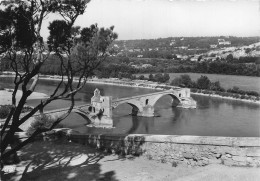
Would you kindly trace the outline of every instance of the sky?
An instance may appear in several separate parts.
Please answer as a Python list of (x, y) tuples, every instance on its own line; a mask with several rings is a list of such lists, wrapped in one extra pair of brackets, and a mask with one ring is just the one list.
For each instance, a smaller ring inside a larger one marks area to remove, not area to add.
[[(75, 24), (85, 28), (96, 23), (101, 27), (109, 27), (113, 25), (115, 26), (115, 32), (117, 32), (119, 36), (118, 40), (141, 39), (151, 39), (171, 37), (210, 36), (260, 36), (260, 0), (92, 0), (89, 4), (84, 14), (78, 17)], [(47, 39), (49, 22), (58, 17), (56, 16), (50, 15), (43, 24), (42, 34), (45, 40)]]

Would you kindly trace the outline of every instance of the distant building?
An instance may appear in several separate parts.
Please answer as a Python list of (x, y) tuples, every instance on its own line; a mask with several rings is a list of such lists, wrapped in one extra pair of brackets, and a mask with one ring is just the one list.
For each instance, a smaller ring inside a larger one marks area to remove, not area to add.
[(185, 50), (189, 48), (186, 46), (177, 47), (180, 49), (185, 49)]
[(172, 46), (176, 43), (173, 41), (171, 43), (170, 41), (170, 46)]
[(141, 68), (137, 65), (130, 65), (135, 68)]
[(190, 61), (199, 61), (200, 58), (201, 60), (201, 56), (199, 55), (195, 55), (195, 56), (190, 58)]
[(144, 56), (142, 55), (137, 55), (137, 58), (142, 58)]
[(114, 44), (114, 47), (118, 48), (120, 47), (116, 44)]
[(225, 41), (225, 39), (218, 39), (218, 44), (221, 45), (231, 45), (231, 42), (229, 41)]
[(180, 59), (183, 57), (182, 55), (178, 54), (176, 54), (177, 58)]
[(210, 48), (217, 48), (217, 45), (216, 44), (212, 44), (211, 46), (210, 44)]
[(152, 67), (152, 65), (150, 64), (144, 64), (140, 67), (145, 68)]
[(191, 60), (189, 61), (198, 61), (198, 57), (193, 57), (189, 59)]

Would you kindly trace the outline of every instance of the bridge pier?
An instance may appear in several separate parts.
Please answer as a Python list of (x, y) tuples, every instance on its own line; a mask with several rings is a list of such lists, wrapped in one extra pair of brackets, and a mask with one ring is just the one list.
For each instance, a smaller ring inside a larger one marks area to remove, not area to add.
[(130, 115), (137, 116), (138, 115), (139, 109), (135, 106), (133, 106), (132, 109), (132, 114)]
[(141, 111), (139, 111), (138, 116), (147, 117), (154, 117), (154, 106), (148, 105), (146, 105), (146, 107), (145, 105)]

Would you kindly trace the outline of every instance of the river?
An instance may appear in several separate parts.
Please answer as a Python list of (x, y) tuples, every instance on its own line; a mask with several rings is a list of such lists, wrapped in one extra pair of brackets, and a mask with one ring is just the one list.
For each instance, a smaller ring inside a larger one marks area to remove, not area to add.
[[(174, 135), (187, 135), (210, 136), (222, 136), (245, 137), (260, 137), (260, 105), (238, 101), (215, 98), (205, 96), (191, 95), (197, 102), (197, 109), (184, 109), (175, 107), (171, 107), (171, 96), (163, 96), (155, 105), (155, 113), (159, 116), (150, 118), (142, 117), (135, 117), (128, 114), (131, 112), (131, 106), (124, 104), (113, 110), (113, 120), (114, 128), (95, 128), (85, 126), (86, 122), (85, 120), (75, 113), (72, 113), (62, 124), (83, 133), (100, 133), (123, 134), (151, 134)], [(76, 103), (77, 105), (89, 103), (95, 89), (95, 88), (99, 88), (102, 95), (108, 95), (118, 98), (144, 94), (154, 92), (155, 90), (140, 88), (116, 86), (96, 84), (88, 84), (76, 95)], [(39, 84), (36, 89), (36, 91), (50, 94), (58, 82), (54, 81), (40, 80)], [(69, 106), (69, 101), (61, 100), (49, 105), (46, 109), (47, 110)], [(0, 78), (0, 86), (3, 86), (7, 88), (12, 88), (12, 82), (11, 78)], [(30, 105), (36, 105), (40, 100), (30, 100), (26, 103)]]

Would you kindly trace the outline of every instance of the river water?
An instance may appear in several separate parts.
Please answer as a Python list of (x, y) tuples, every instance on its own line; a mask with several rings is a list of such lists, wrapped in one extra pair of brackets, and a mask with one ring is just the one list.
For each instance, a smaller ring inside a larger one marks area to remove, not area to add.
[[(137, 117), (129, 115), (131, 112), (131, 106), (124, 104), (113, 110), (113, 124), (114, 128), (95, 128), (86, 126), (86, 121), (80, 116), (73, 112), (62, 124), (81, 132), (90, 134), (95, 133), (128, 134), (138, 133), (139, 134), (151, 134), (174, 135), (187, 135), (210, 136), (223, 136), (246, 137), (260, 137), (260, 106), (256, 104), (239, 101), (228, 100), (203, 96), (191, 95), (197, 102), (197, 109), (184, 109), (175, 107), (171, 107), (171, 96), (165, 96), (158, 100), (155, 106), (155, 113), (159, 116), (150, 118), (142, 117)], [(126, 97), (154, 92), (155, 90), (140, 88), (116, 86), (96, 84), (87, 84), (76, 96), (76, 105), (90, 103), (90, 99), (93, 95), (95, 88), (99, 88), (102, 95), (108, 95), (114, 98), (119, 98)], [(50, 94), (58, 82), (54, 81), (41, 80), (38, 85), (36, 91)], [(49, 105), (45, 110), (49, 110), (69, 106), (69, 101), (61, 100)], [(3, 86), (7, 88), (12, 88), (12, 80), (9, 78), (0, 78), (0, 86)], [(40, 100), (30, 100), (26, 103), (30, 105), (36, 105)]]

